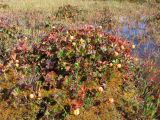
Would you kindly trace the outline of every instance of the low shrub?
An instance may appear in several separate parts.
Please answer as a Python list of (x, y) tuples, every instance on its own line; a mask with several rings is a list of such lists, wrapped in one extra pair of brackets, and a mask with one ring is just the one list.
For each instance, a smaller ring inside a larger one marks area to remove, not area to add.
[(79, 9), (77, 6), (73, 6), (69, 4), (67, 5), (66, 5), (59, 7), (57, 11), (55, 13), (56, 18), (59, 20), (72, 20), (70, 21), (74, 22), (79, 19), (80, 15), (81, 15), (83, 10)]
[[(4, 84), (0, 86), (2, 89), (1, 93), (2, 101), (6, 100), (9, 101), (8, 105), (18, 106), (18, 104), (28, 104), (28, 100), (31, 105), (26, 105), (32, 107), (28, 109), (34, 109), (33, 115), (37, 111), (37, 114), (33, 117), (39, 119), (42, 117), (47, 116), (50, 118), (62, 119), (68, 114), (79, 115), (80, 110), (83, 106), (86, 109), (96, 104), (96, 99), (99, 95), (107, 90), (107, 84), (113, 79), (116, 74), (121, 76), (117, 82), (120, 80), (123, 80), (119, 83), (120, 87), (124, 81), (128, 80), (132, 80), (136, 66), (135, 68), (135, 59), (131, 56), (132, 50), (135, 46), (128, 42), (120, 38), (115, 36), (109, 35), (103, 32), (101, 26), (96, 28), (90, 25), (88, 25), (75, 29), (68, 29), (65, 27), (61, 26), (57, 28), (54, 27), (47, 37), (43, 39), (40, 43), (35, 43), (31, 46), (28, 45), (27, 41), (23, 40), (18, 43), (10, 52), (10, 61), (6, 64), (1, 66), (2, 79), (4, 77)], [(130, 111), (128, 114), (135, 115), (134, 107), (129, 109), (127, 108), (124, 109), (125, 112)], [(115, 102), (112, 97), (107, 100), (111, 103)], [(124, 96), (128, 99), (129, 92)], [(119, 103), (119, 107), (121, 108), (123, 104)], [(11, 98), (16, 98), (14, 103)], [(124, 104), (129, 104), (129, 101), (126, 103), (124, 100)], [(119, 75), (121, 74), (127, 74), (125, 75)], [(36, 110), (39, 108), (39, 112)], [(135, 93), (132, 91), (134, 96)], [(119, 87), (115, 89), (120, 89)]]
[(144, 101), (142, 105), (142, 107), (144, 111), (144, 115), (147, 116), (148, 119), (159, 119), (160, 111), (160, 77), (159, 62), (158, 63), (159, 59), (156, 55), (152, 56), (149, 56), (147, 60), (143, 61), (138, 69), (137, 74), (135, 76), (136, 79), (135, 79), (138, 83), (137, 82), (138, 88), (139, 88), (141, 92), (140, 91), (141, 97), (142, 97)]
[(8, 9), (9, 7), (9, 5), (5, 4), (0, 4), (0, 9)]
[(0, 60), (1, 62), (5, 62), (7, 60), (9, 52), (10, 49), (9, 49), (15, 42), (16, 44), (16, 33), (17, 35), (16, 28), (15, 27), (1, 26), (0, 29)]

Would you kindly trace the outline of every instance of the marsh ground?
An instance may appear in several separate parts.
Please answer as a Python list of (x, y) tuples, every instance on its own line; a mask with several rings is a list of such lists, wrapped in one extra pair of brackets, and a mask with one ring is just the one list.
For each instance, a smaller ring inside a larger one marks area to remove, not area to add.
[[(55, 27), (61, 26), (65, 26), (67, 28), (76, 28), (81, 27), (86, 24), (89, 24), (95, 26), (101, 26), (106, 33), (118, 36), (133, 42), (137, 47), (134, 53), (134, 57), (140, 57), (140, 60), (144, 61), (144, 58), (148, 57), (148, 52), (154, 53), (156, 65), (159, 65), (160, 28), (160, 3), (153, 1), (144, 2), (138, 1), (129, 1), (109, 0), (103, 1), (93, 0), (0, 0), (0, 38), (1, 42), (0, 47), (1, 56), (0, 54), (1, 63), (4, 63), (8, 56), (8, 51), (10, 51), (16, 43), (18, 41), (27, 37), (27, 41), (31, 44), (34, 42), (38, 43)], [(146, 97), (146, 101), (152, 101), (145, 109), (146, 110), (143, 114), (143, 110), (139, 111), (138, 107), (140, 107), (145, 100), (140, 97), (141, 92), (142, 88), (137, 88), (135, 81), (129, 81), (124, 84), (121, 78), (122, 77), (118, 77), (119, 73), (114, 72), (113, 76), (118, 76), (113, 78), (108, 84), (108, 88), (106, 92), (101, 95), (99, 95), (97, 101), (105, 101), (96, 106), (86, 107), (87, 109), (82, 108), (82, 113), (78, 116), (70, 115), (65, 118), (68, 120), (90, 120), (94, 118), (104, 120), (116, 120), (129, 119), (134, 120), (140, 118), (146, 120), (156, 118), (159, 116), (159, 112), (155, 112), (155, 108), (152, 108), (152, 102), (154, 103), (157, 100), (152, 100), (153, 95)], [(1, 100), (2, 104), (0, 106), (1, 107), (0, 114), (0, 118), (8, 119), (12, 116), (13, 120), (16, 119), (34, 119), (37, 112), (40, 108), (37, 103), (31, 102), (27, 103), (28, 107), (25, 107), (25, 105), (21, 105), (20, 109), (18, 111), (16, 101), (10, 107), (6, 101)], [(10, 79), (10, 74), (5, 79), (6, 75), (0, 78), (7, 80), (2, 84), (0, 83), (1, 88), (12, 87), (14, 83), (14, 79), (17, 79), (16, 73), (13, 74)], [(54, 111), (47, 111), (45, 114), (44, 119), (49, 119), (50, 114), (55, 113), (62, 108), (57, 105), (57, 109)], [(43, 96), (48, 96), (52, 92), (41, 91)], [(109, 98), (114, 98), (115, 103), (110, 104), (108, 101)], [(24, 91), (20, 96), (27, 95), (29, 91)], [(121, 89), (123, 85), (127, 89), (125, 90)], [(154, 106), (159, 107), (159, 102)], [(159, 74), (156, 67), (156, 75)], [(156, 94), (160, 95), (158, 89)], [(146, 75), (148, 71), (142, 73)], [(90, 106), (90, 102), (85, 104)], [(147, 90), (150, 92), (155, 90)], [(159, 77), (155, 79), (159, 80)], [(140, 84), (139, 87), (143, 87)]]

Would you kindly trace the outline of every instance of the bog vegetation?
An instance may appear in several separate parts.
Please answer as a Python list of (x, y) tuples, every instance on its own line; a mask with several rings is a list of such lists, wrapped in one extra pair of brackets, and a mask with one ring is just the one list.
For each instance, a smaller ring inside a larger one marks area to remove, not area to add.
[(0, 83), (0, 119), (6, 120), (10, 119), (17, 120), (45, 119), (46, 120), (87, 120), (137, 120), (139, 119), (146, 120), (160, 119), (160, 66), (159, 29), (160, 21), (159, 13), (160, 5), (158, 1), (102, 1), (79, 1), (73, 0), (65, 1), (56, 1), (46, 0), (46, 2), (34, 0), (32, 1), (20, 1), (15, 0), (11, 1), (2, 1), (0, 4)]

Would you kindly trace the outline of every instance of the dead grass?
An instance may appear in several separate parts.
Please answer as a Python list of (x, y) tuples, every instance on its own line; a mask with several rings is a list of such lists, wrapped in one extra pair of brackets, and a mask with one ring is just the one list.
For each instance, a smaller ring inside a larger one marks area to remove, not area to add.
[[(74, 6), (78, 6), (79, 8), (87, 11), (84, 17), (87, 19), (96, 19), (100, 16), (97, 17), (97, 12), (107, 8), (109, 10), (105, 12), (107, 13), (111, 13), (112, 21), (116, 21), (114, 24), (114, 26), (118, 26), (119, 28), (119, 22), (124, 16), (126, 23), (128, 20), (128, 22), (132, 20), (140, 20), (142, 16), (151, 16), (157, 14), (158, 4), (155, 4), (154, 7), (149, 6), (147, 3), (141, 4), (139, 4), (135, 2), (131, 2), (125, 1), (121, 2), (113, 0), (111, 1), (98, 1), (78, 0), (7, 0), (9, 1), (4, 1), (1, 3), (6, 4), (10, 7), (7, 9), (1, 9), (0, 17), (3, 16), (4, 13), (7, 13), (12, 16), (12, 15), (17, 13), (24, 14), (27, 12), (31, 13), (30, 14), (35, 11), (41, 11), (43, 16), (46, 17), (54, 14), (58, 9), (61, 6), (69, 4)], [(35, 15), (34, 16), (34, 17), (39, 18), (39, 16)], [(90, 22), (90, 20), (87, 21)]]

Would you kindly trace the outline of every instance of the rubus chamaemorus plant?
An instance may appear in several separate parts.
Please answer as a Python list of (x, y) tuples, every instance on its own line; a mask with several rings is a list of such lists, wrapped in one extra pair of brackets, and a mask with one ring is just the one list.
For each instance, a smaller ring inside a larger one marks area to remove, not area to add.
[[(28, 95), (31, 99), (43, 100), (47, 103), (51, 104), (55, 102), (58, 103), (62, 102), (63, 104), (67, 103), (70, 109), (74, 111), (74, 114), (79, 114), (79, 108), (83, 107), (85, 103), (84, 102), (89, 93), (93, 98), (97, 92), (103, 92), (107, 87), (107, 83), (111, 78), (113, 72), (127, 73), (123, 76), (125, 80), (130, 79), (129, 73), (134, 69), (135, 65), (135, 59), (131, 56), (132, 50), (135, 46), (128, 42), (116, 36), (109, 35), (103, 32), (101, 27), (96, 28), (90, 25), (86, 25), (76, 29), (68, 29), (64, 27), (54, 27), (51, 31), (48, 36), (38, 43), (34, 43), (30, 47), (27, 42), (28, 41), (23, 40), (18, 43), (12, 50), (10, 54), (10, 62), (6, 65), (1, 65), (1, 71), (2, 73), (6, 71), (5, 69), (13, 67), (20, 76), (16, 78), (15, 86), (19, 86), (20, 89), (26, 89), (31, 91)], [(59, 97), (56, 93), (57, 90), (59, 90), (64, 94)], [(41, 94), (41, 90), (47, 91), (51, 91), (46, 94)], [(16, 95), (13, 90), (9, 92), (14, 96)], [(67, 111), (65, 109), (65, 114)]]

